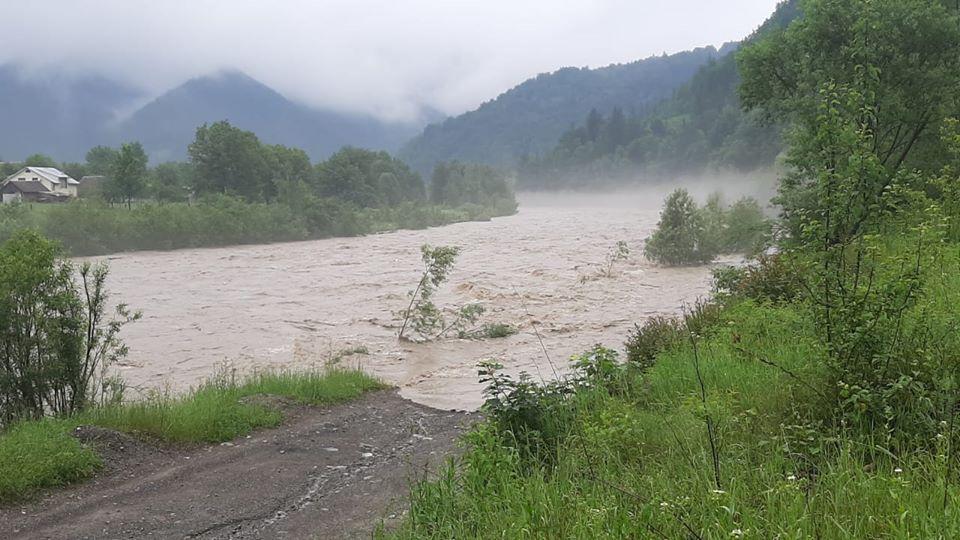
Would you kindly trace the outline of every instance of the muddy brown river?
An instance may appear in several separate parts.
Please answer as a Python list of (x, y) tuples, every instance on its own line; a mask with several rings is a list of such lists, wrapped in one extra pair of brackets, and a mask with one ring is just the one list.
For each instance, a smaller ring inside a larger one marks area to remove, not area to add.
[[(266, 368), (308, 368), (334, 361), (346, 366), (358, 366), (399, 387), (403, 397), (438, 408), (473, 409), (483, 402), (476, 367), (481, 359), (497, 359), (512, 373), (523, 371), (548, 379), (553, 373), (534, 331), (536, 326), (556, 367), (566, 366), (569, 357), (597, 343), (620, 349), (632, 324), (655, 314), (672, 314), (709, 291), (709, 268), (662, 269), (642, 259), (642, 244), (657, 222), (660, 193), (607, 196), (524, 196), (519, 214), (486, 222), (464, 223), (420, 231), (404, 231), (360, 237), (254, 246), (122, 254), (108, 257), (111, 270), (109, 285), (114, 298), (144, 312), (142, 320), (123, 329), (130, 353), (119, 370), (127, 383), (137, 390), (182, 391), (225, 368), (241, 372)], [(396, 338), (400, 322), (395, 313), (405, 308), (422, 272), (419, 247), (423, 244), (461, 246), (463, 250), (449, 279), (436, 298), (440, 307), (479, 303), (487, 309), (482, 321), (517, 325), (521, 332), (508, 338), (477, 341), (451, 338), (424, 344), (401, 342)], [(619, 239), (627, 242), (632, 252), (628, 260), (615, 264), (612, 277), (599, 276), (604, 260)], [(363, 346), (368, 353), (341, 355), (341, 351)]]

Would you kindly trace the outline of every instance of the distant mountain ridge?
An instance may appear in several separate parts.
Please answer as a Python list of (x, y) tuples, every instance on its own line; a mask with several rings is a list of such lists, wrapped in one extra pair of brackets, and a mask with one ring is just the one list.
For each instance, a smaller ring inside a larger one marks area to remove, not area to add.
[(386, 123), (370, 117), (313, 109), (289, 100), (276, 91), (240, 72), (229, 71), (210, 76), (193, 79), (166, 93), (137, 111), (117, 128), (123, 138), (141, 141), (149, 152), (161, 160), (185, 158), (187, 144), (192, 140), (197, 126), (226, 119), (234, 125), (254, 132), (265, 142), (293, 146), (304, 150), (315, 159), (324, 158), (346, 145), (394, 151), (419, 129), (419, 124)]
[(733, 42), (720, 48), (705, 47), (670, 55), (657, 56), (625, 64), (615, 64), (600, 68), (565, 68), (529, 79), (474, 110), (426, 127), (424, 132), (403, 147), (400, 157), (422, 172), (428, 172), (436, 162), (454, 159), (478, 162), (501, 166), (513, 166), (526, 155), (539, 154), (553, 147), (562, 133), (582, 121), (592, 108), (604, 114), (619, 106), (629, 113), (637, 113), (668, 97), (710, 60), (725, 56), (738, 46)]
[[(642, 113), (616, 119), (602, 118), (591, 128), (587, 115), (576, 122), (576, 126), (566, 131), (554, 147), (520, 164), (518, 168), (519, 185), (526, 189), (571, 189), (696, 173), (709, 169), (723, 169), (744, 172), (772, 166), (782, 149), (781, 127), (775, 123), (758, 121), (756, 112), (742, 110), (738, 92), (740, 78), (735, 51), (732, 47), (727, 53), (706, 63), (671, 95)], [(764, 23), (741, 43), (746, 44), (771, 33), (781, 31), (801, 15), (799, 0), (782, 0)]]
[(125, 141), (140, 140), (154, 162), (184, 159), (197, 126), (226, 119), (236, 126), (255, 132), (264, 142), (302, 148), (315, 160), (323, 159), (342, 147), (349, 145), (394, 151), (422, 128), (423, 122), (389, 123), (366, 116), (316, 109), (294, 102), (265, 85), (238, 71), (228, 71), (187, 81), (143, 105), (146, 97), (142, 92), (99, 77), (41, 80), (21, 77), (14, 66), (0, 66), (0, 127), (0, 160), (17, 160), (38, 152), (48, 154), (60, 161), (81, 161), (88, 149), (97, 145), (116, 145)]

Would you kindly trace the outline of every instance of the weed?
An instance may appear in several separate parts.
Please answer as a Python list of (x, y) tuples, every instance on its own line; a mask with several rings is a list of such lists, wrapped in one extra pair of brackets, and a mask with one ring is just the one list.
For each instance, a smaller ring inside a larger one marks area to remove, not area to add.
[(628, 259), (630, 252), (629, 248), (626, 242), (620, 239), (607, 255), (603, 269), (601, 274), (605, 277), (612, 277), (615, 264), (619, 262), (625, 261)]

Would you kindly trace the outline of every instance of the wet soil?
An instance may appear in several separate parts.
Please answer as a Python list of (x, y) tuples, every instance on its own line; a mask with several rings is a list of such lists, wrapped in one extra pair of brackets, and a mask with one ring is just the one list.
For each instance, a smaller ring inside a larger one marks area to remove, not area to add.
[(51, 493), (34, 502), (0, 509), (0, 539), (225, 538), (238, 539), (267, 538), (370, 538), (373, 528), (401, 520), (411, 483), (432, 471), (456, 451), (456, 438), (477, 418), (476, 414), (436, 410), (401, 398), (395, 390), (370, 393), (352, 402), (325, 409), (285, 405), (285, 422), (281, 427), (261, 431), (221, 445), (187, 448), (163, 447), (107, 430), (83, 427), (76, 436), (97, 448), (105, 459), (105, 469), (89, 482)]

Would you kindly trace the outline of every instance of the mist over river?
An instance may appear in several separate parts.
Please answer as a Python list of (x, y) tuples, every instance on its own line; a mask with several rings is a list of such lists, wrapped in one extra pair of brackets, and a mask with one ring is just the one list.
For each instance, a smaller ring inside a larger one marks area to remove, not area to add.
[[(665, 269), (643, 259), (642, 243), (656, 225), (662, 192), (606, 195), (524, 195), (519, 214), (486, 222), (463, 223), (420, 231), (403, 231), (360, 237), (265, 245), (122, 254), (108, 257), (111, 270), (109, 286), (113, 298), (143, 311), (143, 319), (125, 328), (122, 334), (131, 351), (119, 370), (127, 383), (140, 391), (155, 388), (179, 391), (196, 385), (226, 364), (242, 372), (260, 368), (305, 368), (324, 364), (342, 350), (362, 346), (369, 352), (341, 357), (340, 365), (358, 366), (400, 387), (403, 397), (438, 408), (473, 409), (483, 402), (475, 365), (482, 359), (497, 359), (512, 373), (527, 371), (535, 376), (553, 376), (532, 325), (536, 326), (556, 367), (566, 366), (569, 357), (597, 343), (620, 349), (633, 324), (653, 315), (678, 313), (682, 305), (708, 293), (711, 277), (708, 267)], [(405, 308), (422, 272), (419, 247), (423, 244), (462, 246), (462, 252), (449, 279), (435, 299), (438, 307), (480, 303), (487, 309), (482, 321), (509, 323), (519, 327), (519, 334), (507, 338), (476, 341), (449, 338), (425, 345), (397, 341), (399, 321), (395, 313)], [(612, 278), (598, 276), (605, 259), (618, 240), (627, 241), (632, 253), (627, 261), (615, 264)]]

